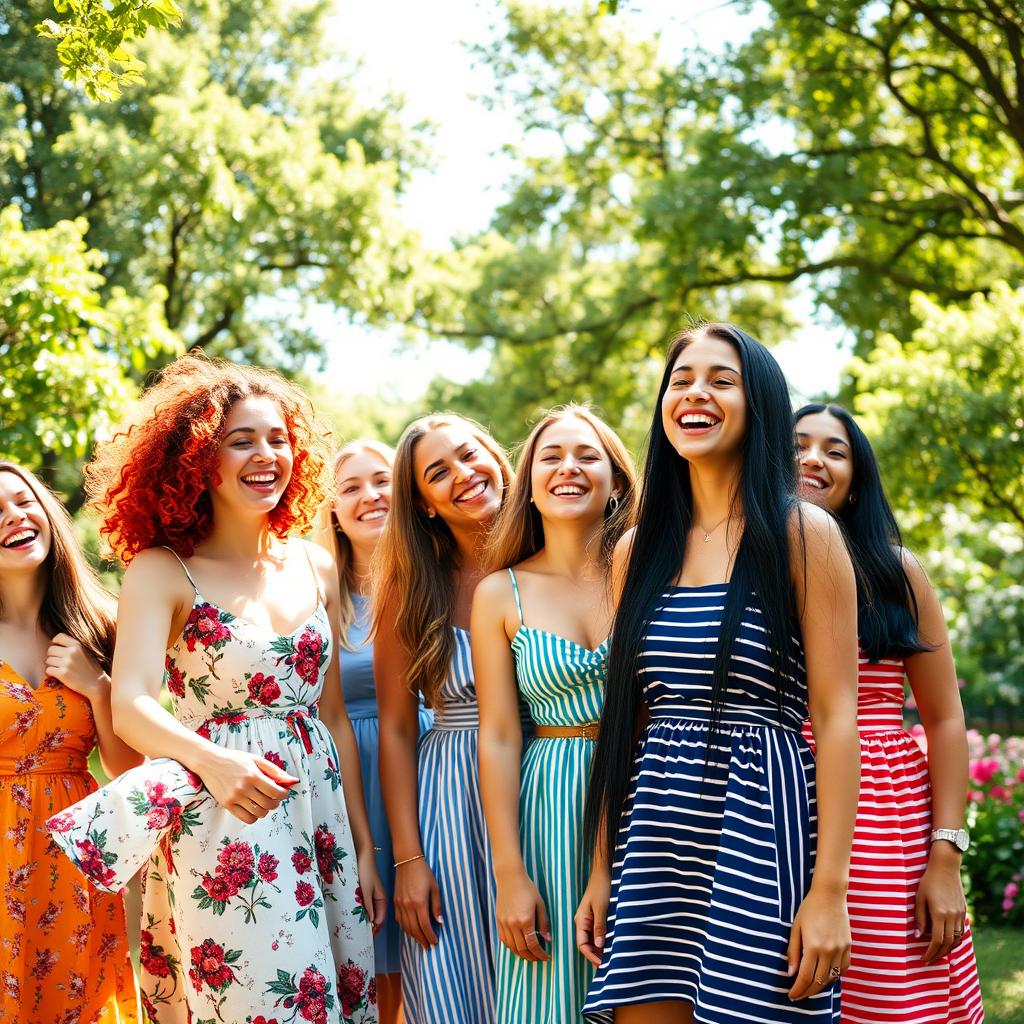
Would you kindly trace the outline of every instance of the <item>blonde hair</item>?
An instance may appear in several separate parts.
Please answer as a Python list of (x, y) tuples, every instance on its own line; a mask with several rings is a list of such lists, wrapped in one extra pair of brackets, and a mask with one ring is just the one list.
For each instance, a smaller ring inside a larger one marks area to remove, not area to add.
[(507, 454), (479, 423), (457, 414), (439, 413), (425, 416), (408, 425), (398, 442), (393, 471), (391, 510), (373, 558), (374, 634), (383, 608), (396, 604), (395, 633), (410, 658), (406, 681), (411, 692), (420, 692), (432, 707), (450, 668), (455, 644), (453, 631), (456, 596), (455, 576), (460, 564), (460, 554), (454, 535), (441, 516), (428, 517), (421, 498), (414, 469), (414, 454), (418, 442), (431, 431), (452, 426), (464, 427), (489, 452), (499, 466), (503, 484), (502, 504), (506, 499), (513, 476)]
[[(45, 593), (39, 615), (39, 624), (49, 637), (63, 632), (75, 639), (104, 672), (109, 672), (113, 651), (115, 627), (114, 621), (115, 605), (113, 597), (103, 588), (78, 543), (71, 517), (57, 497), (30, 471), (10, 461), (0, 459), (0, 472), (8, 472), (18, 477), (32, 493), (41, 506), (49, 524), (51, 535), (51, 549), (41, 568), (46, 575)], [(0, 598), (0, 615), (4, 610)]]
[(374, 439), (355, 439), (345, 444), (335, 455), (331, 464), (333, 487), (319, 514), (313, 538), (333, 555), (338, 573), (340, 598), (339, 609), (339, 641), (344, 649), (351, 651), (356, 649), (350, 640), (349, 634), (355, 622), (355, 605), (352, 596), (356, 589), (354, 554), (351, 542), (339, 523), (335, 509), (335, 501), (339, 472), (345, 461), (358, 453), (367, 451), (378, 455), (390, 470), (394, 470), (395, 450), (388, 445)]
[(550, 409), (534, 427), (520, 448), (516, 477), (511, 492), (498, 517), (488, 540), (486, 561), (491, 572), (515, 565), (541, 550), (544, 545), (543, 521), (540, 512), (532, 501), (532, 465), (540, 437), (548, 427), (571, 417), (581, 420), (592, 428), (611, 463), (614, 481), (622, 488), (617, 503), (609, 502), (604, 511), (599, 559), (606, 572), (610, 571), (612, 554), (617, 541), (634, 522), (637, 500), (637, 477), (632, 457), (614, 430), (585, 405), (570, 403)]

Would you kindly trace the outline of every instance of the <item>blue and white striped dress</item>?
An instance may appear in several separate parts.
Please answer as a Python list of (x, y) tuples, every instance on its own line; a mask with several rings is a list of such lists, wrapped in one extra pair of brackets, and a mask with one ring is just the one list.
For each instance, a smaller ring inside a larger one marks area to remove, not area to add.
[(705, 767), (711, 705), (712, 675), (727, 585), (669, 588), (653, 615), (638, 663), (651, 720), (638, 744), (614, 858), (606, 947), (584, 1009), (588, 1020), (609, 1024), (616, 1006), (666, 1000), (688, 1001), (701, 1024), (839, 1024), (838, 984), (801, 1002), (789, 1002), (786, 954), (793, 918), (810, 884), (815, 855), (817, 823), (813, 756), (799, 729), (806, 714), (806, 686), (802, 646), (795, 635), (789, 657), (792, 668), (780, 709), (776, 676), (770, 666), (763, 619), (758, 608), (748, 606), (732, 654), (730, 681), (719, 728)]
[(439, 944), (425, 951), (405, 934), (402, 938), (401, 971), (406, 1024), (491, 1024), (495, 1018), (495, 953), (497, 932), (494, 915), (494, 878), (481, 801), (477, 758), (479, 718), (468, 631), (455, 627), (455, 650), (449, 675), (441, 687), (432, 728), (420, 737), (418, 751), (419, 821), (423, 853), (438, 882), (443, 923), (435, 925)]

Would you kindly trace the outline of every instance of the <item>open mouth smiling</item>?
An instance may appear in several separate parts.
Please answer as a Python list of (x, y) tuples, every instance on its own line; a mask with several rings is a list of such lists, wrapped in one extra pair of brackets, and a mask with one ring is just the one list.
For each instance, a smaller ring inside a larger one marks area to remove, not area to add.
[(262, 472), (252, 473), (241, 477), (241, 481), (247, 486), (255, 490), (262, 492), (268, 492), (272, 491), (278, 479), (278, 473), (267, 471)]
[(356, 517), (358, 522), (373, 522), (381, 520), (385, 518), (387, 514), (387, 508), (375, 508), (366, 511)]
[(681, 414), (676, 421), (683, 432), (692, 436), (700, 436), (709, 432), (719, 424), (722, 418), (716, 414), (708, 411), (689, 411)]
[(481, 497), (487, 489), (487, 479), (479, 479), (472, 484), (454, 499), (455, 503), (462, 504), (472, 503)]
[(38, 531), (30, 528), (22, 528), (14, 533), (1, 544), (4, 549), (17, 549), (29, 546), (35, 540), (38, 535)]

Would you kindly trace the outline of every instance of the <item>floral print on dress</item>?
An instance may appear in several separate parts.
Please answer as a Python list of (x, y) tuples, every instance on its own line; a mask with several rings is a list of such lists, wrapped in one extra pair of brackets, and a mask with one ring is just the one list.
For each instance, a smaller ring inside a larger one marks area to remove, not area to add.
[(255, 753), (300, 779), (275, 811), (248, 825), (214, 802), (195, 775), (173, 760), (159, 758), (129, 772), (50, 823), (54, 841), (101, 884), (121, 885), (145, 863), (141, 979), (145, 1007), (153, 1024), (189, 1019), (195, 1024), (376, 1024), (377, 1015), (371, 928), (361, 895), (334, 743), (315, 713), (331, 651), (330, 632), (323, 605), (287, 637), (228, 613), (198, 595), (184, 631), (165, 657), (165, 676), (177, 720), (225, 749)]
[[(53, 679), (45, 679), (33, 690), (7, 663), (0, 662), (0, 911), (0, 1024), (78, 1024), (82, 1022), (138, 1024), (137, 1006), (121, 894), (89, 893), (86, 880), (61, 853), (42, 827), (48, 817), (69, 828), (74, 817), (64, 810), (95, 787), (87, 769), (87, 758), (97, 739), (89, 701)], [(85, 829), (76, 838), (83, 840), (85, 860), (101, 878), (109, 869), (110, 847), (100, 832), (90, 839)]]

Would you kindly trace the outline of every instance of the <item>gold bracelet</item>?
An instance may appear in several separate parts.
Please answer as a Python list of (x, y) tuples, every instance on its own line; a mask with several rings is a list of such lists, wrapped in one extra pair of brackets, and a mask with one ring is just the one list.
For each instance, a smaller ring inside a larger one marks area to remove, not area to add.
[(394, 868), (401, 866), (420, 859), (425, 859), (425, 855), (422, 853), (413, 857), (395, 862), (393, 865)]

